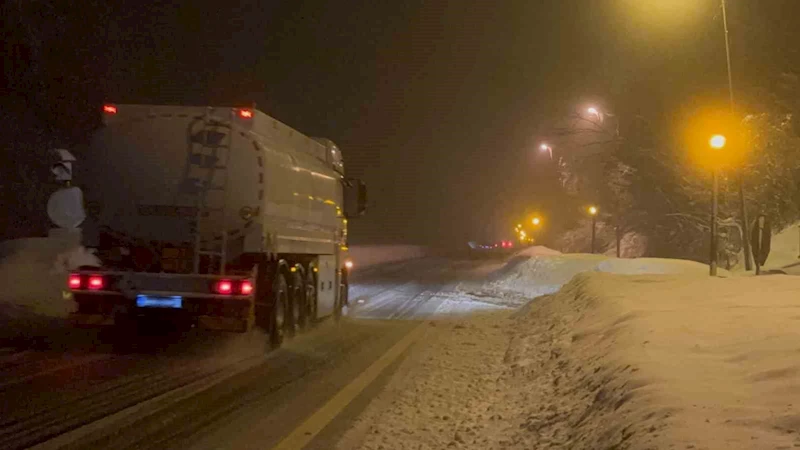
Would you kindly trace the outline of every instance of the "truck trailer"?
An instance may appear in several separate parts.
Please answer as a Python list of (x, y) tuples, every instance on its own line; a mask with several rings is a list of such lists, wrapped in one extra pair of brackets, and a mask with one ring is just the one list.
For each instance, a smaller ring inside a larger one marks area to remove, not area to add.
[(265, 330), (273, 347), (324, 316), (339, 317), (347, 300), (349, 261), (347, 254), (347, 221), (365, 211), (366, 188), (359, 180), (346, 178), (341, 150), (330, 140), (308, 137), (254, 108), (223, 107), (111, 104), (103, 106), (103, 126), (96, 132), (74, 171), (74, 180), (83, 190), (87, 217), (82, 228), (84, 247), (93, 248), (102, 263), (101, 267), (83, 267), (69, 275), (68, 286), (78, 307), (70, 320), (79, 327), (122, 327), (148, 320), (166, 320), (172, 325), (244, 333), (256, 326)]

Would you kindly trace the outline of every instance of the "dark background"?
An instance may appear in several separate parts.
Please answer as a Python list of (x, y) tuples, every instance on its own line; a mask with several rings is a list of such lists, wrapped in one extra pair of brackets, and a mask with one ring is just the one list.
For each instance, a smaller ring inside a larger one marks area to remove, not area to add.
[[(7, 88), (2, 100), (4, 182), (2, 188), (5, 236), (39, 233), (49, 225), (40, 221), (8, 218), (45, 210), (41, 195), (20, 193), (40, 176), (38, 163), (46, 147), (79, 145), (98, 122), (99, 105), (105, 100), (118, 103), (257, 104), (258, 108), (309, 135), (329, 137), (343, 149), (349, 175), (365, 179), (371, 192), (368, 216), (352, 222), (353, 243), (395, 242), (437, 244), (504, 237), (524, 211), (541, 210), (557, 224), (563, 197), (553, 183), (551, 166), (537, 150), (543, 123), (591, 103), (625, 114), (643, 114), (667, 132), (673, 112), (700, 93), (724, 94), (727, 89), (721, 14), (717, 0), (387, 1), (109, 1), (9, 0), (3, 5), (4, 75)], [(729, 7), (734, 72), (739, 102), (756, 105), (772, 102), (782, 74), (797, 68), (796, 25), (800, 3), (792, 0), (730, 0)], [(23, 196), (25, 209), (11, 200)]]

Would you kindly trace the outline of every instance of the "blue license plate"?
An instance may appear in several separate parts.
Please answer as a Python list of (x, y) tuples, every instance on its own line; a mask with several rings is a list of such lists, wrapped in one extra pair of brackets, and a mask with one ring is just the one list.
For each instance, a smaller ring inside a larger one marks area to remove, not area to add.
[(137, 307), (148, 308), (167, 308), (178, 309), (182, 308), (182, 296), (159, 296), (137, 295), (136, 301)]

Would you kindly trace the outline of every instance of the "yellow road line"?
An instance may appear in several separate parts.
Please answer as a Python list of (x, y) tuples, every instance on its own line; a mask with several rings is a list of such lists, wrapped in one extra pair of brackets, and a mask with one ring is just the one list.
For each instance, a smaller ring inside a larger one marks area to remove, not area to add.
[(299, 450), (303, 448), (318, 434), (346, 407), (392, 363), (411, 345), (424, 328), (425, 321), (412, 330), (393, 346), (376, 361), (334, 396), (325, 404), (273, 448), (273, 450)]

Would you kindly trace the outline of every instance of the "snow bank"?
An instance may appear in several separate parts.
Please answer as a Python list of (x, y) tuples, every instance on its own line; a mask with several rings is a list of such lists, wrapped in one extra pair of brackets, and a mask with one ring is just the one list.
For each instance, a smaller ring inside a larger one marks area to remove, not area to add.
[(371, 403), (336, 448), (374, 449), (533, 449), (560, 448), (593, 450), (613, 448), (644, 449), (670, 448), (699, 449), (775, 449), (800, 447), (800, 365), (797, 361), (800, 278), (784, 276), (721, 279), (688, 275), (623, 275), (587, 272), (576, 277), (557, 294), (535, 300), (515, 313), (494, 313), (469, 319), (429, 322), (420, 341), (390, 380), (385, 390)]
[[(477, 288), (472, 287), (464, 293), (484, 297), (487, 301), (520, 306), (535, 297), (555, 293), (576, 275), (583, 272), (605, 272), (623, 274), (681, 274), (707, 276), (708, 266), (693, 261), (673, 259), (649, 258), (617, 259), (602, 255), (584, 254), (567, 254), (561, 255), (549, 249), (533, 248), (521, 252), (504, 267), (491, 276), (488, 282)], [(727, 276), (727, 271), (719, 270), (720, 276)]]
[[(586, 274), (578, 277), (557, 295), (532, 303), (528, 311), (520, 315), (518, 328), (524, 329), (550, 315), (562, 316), (570, 324), (556, 339), (562, 341), (569, 360), (591, 370), (594, 374), (563, 372), (565, 384), (592, 386), (594, 396), (570, 414), (597, 418), (604, 428), (602, 435), (586, 435), (593, 440), (573, 442), (569, 448), (589, 448), (597, 441), (601, 449), (623, 442), (633, 448), (698, 448), (721, 449), (785, 448), (800, 446), (800, 398), (797, 353), (800, 330), (797, 326), (797, 293), (800, 289), (800, 279), (785, 276), (729, 279), (677, 276), (623, 276), (603, 274)], [(571, 426), (579, 431), (588, 431), (586, 423), (575, 419)]]
[(555, 250), (549, 248), (544, 246), (531, 246), (517, 253), (517, 256), (526, 256), (530, 257), (537, 256), (554, 256), (561, 255), (562, 252)]
[(791, 226), (773, 235), (771, 241), (770, 252), (764, 269), (779, 269), (800, 263), (800, 230), (800, 223)]

